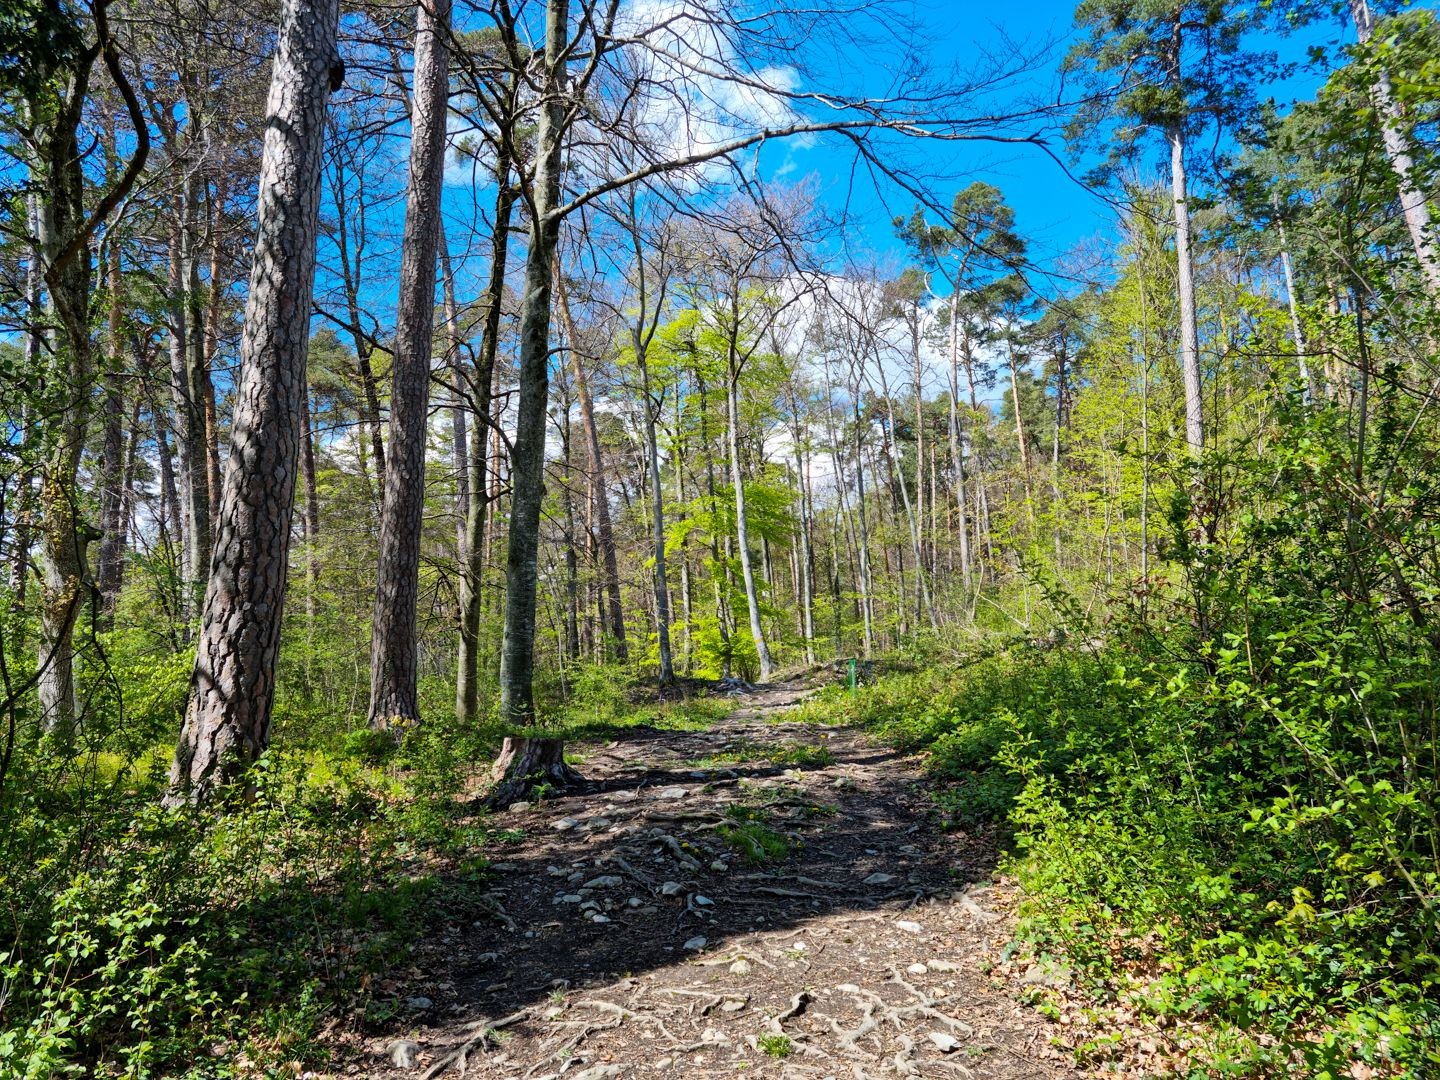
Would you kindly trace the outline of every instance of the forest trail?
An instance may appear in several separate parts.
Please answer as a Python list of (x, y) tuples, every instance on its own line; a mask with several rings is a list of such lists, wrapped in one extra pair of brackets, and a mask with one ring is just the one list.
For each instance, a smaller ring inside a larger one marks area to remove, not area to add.
[[(637, 1077), (1035, 1078), (1077, 1074), (1049, 1044), (1046, 1023), (989, 974), (1012, 924), (1013, 895), (991, 881), (997, 852), (980, 837), (941, 832), (915, 761), (877, 744), (857, 729), (795, 722), (784, 714), (812, 691), (792, 682), (737, 696), (738, 710), (702, 732), (632, 728), (618, 743), (578, 745), (586, 788), (496, 815), (495, 826), (524, 832), (497, 863), (489, 915), (469, 910), (421, 947), (392, 990), (406, 1007), (399, 1019), (347, 1041), (348, 1075), (591, 1080)], [(761, 862), (743, 857), (745, 848), (772, 850)]]

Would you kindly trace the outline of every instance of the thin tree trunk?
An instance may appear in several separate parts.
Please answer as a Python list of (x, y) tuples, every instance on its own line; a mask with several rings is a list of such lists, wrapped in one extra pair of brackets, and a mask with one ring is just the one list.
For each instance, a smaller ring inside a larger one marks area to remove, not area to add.
[(461, 354), (458, 307), (453, 270), (445, 234), (442, 227), (438, 232), (438, 253), (444, 309), (445, 349), (445, 368), (454, 387), (450, 405), (452, 454), (456, 481), (456, 524), (457, 562), (463, 566), (466, 560), (467, 542), (466, 522), (471, 501), (469, 465), (468, 429), (463, 390), (465, 376)]
[(379, 556), (372, 631), (369, 725), (380, 729), (419, 722), (417, 640), (416, 636), (421, 532), (423, 519), (430, 367), (433, 338), (438, 239), (440, 231), (448, 89), (450, 0), (423, 0), (417, 6), (414, 54), (414, 84), (410, 114), (412, 131), (394, 349), (388, 455), (384, 479)]
[(121, 300), (121, 255), (116, 239), (111, 237), (106, 246), (108, 301), (107, 351), (108, 369), (104, 376), (103, 435), (100, 475), (101, 496), (100, 545), (96, 581), (99, 593), (102, 622), (110, 626), (119, 592), (126, 537), (122, 525), (122, 504), (124, 500), (125, 441), (122, 375), (124, 363)]
[(60, 329), (52, 362), (59, 403), (48, 420), (54, 438), (41, 464), (40, 493), (41, 630), (37, 674), (42, 728), (68, 741), (77, 722), (74, 686), (74, 630), (90, 585), (86, 551), (98, 534), (78, 513), (76, 481), (92, 410), (90, 393), (95, 368), (90, 334), (91, 254), (87, 241), (65, 262), (61, 257), (83, 230), (86, 216), (78, 133), (84, 94), (78, 92), (37, 132), (44, 190), (32, 205), (38, 217), (32, 226), (42, 258), (51, 307)]
[(739, 301), (737, 296), (732, 302), (731, 338), (728, 345), (727, 414), (728, 422), (727, 443), (735, 504), (736, 535), (751, 632), (759, 660), (759, 678), (763, 682), (770, 678), (773, 668), (772, 660), (762, 623), (755, 578), (749, 548), (745, 493), (739, 453), (738, 383), (740, 372), (735, 337), (739, 332), (739, 314), (733, 305)]
[(313, 620), (315, 613), (315, 592), (320, 573), (318, 547), (319, 527), (319, 502), (314, 449), (314, 436), (308, 384), (302, 392), (300, 401), (302, 426), (300, 447), (304, 494), (303, 534), (306, 544), (307, 596), (307, 612)]
[(268, 744), (287, 571), (314, 279), (325, 107), (330, 91), (344, 73), (336, 46), (338, 7), (335, 0), (282, 0), (259, 184), (258, 224), (240, 353), (241, 363), (212, 572), (206, 596), (188, 708), (175, 753), (166, 802), (171, 805), (208, 799), (260, 754)]
[(609, 491), (588, 378), (578, 346), (563, 278), (557, 271), (555, 280), (559, 310), (568, 343), (585, 438), (591, 479), (592, 513), (603, 571), (607, 618), (602, 620), (616, 659), (622, 663), (629, 660), (620, 587), (617, 550), (609, 504)]
[[(1437, 250), (1433, 224), (1426, 196), (1417, 184), (1415, 177), (1415, 165), (1388, 73), (1381, 69), (1371, 90), (1371, 95), (1380, 125), (1386, 155), (1397, 178), (1402, 213), (1426, 283), (1426, 290), (1432, 302), (1440, 301), (1440, 254)], [(1367, 44), (1374, 31), (1374, 21), (1367, 0), (1348, 0), (1359, 43)]]
[(213, 378), (214, 366), (218, 355), (223, 293), (221, 286), (225, 264), (224, 246), (222, 240), (221, 215), (227, 190), (227, 178), (222, 174), (217, 178), (213, 195), (207, 195), (210, 237), (209, 278), (204, 340), (202, 398), (206, 441), (207, 483), (210, 499), (210, 521), (216, 521), (221, 496), (222, 478), (219, 451), (219, 424)]
[(1204, 450), (1203, 403), (1199, 363), (1198, 332), (1185, 158), (1185, 144), (1182, 129), (1177, 125), (1167, 129), (1166, 137), (1170, 147), (1171, 161), (1172, 198), (1175, 218), (1181, 343), (1180, 354), (1184, 392), (1187, 447), (1197, 456)]
[(382, 432), (378, 385), (370, 360), (371, 345), (365, 334), (360, 314), (359, 301), (364, 236), (357, 237), (352, 266), (349, 236), (350, 220), (357, 220), (357, 228), (363, 228), (364, 200), (358, 200), (353, 215), (347, 203), (343, 183), (338, 179), (331, 185), (338, 225), (336, 239), (350, 332), (356, 355), (356, 366), (363, 404), (362, 419), (368, 431), (377, 479), (383, 489), (385, 466), (385, 451)]
[(466, 510), (463, 570), (461, 577), (461, 617), (457, 668), (456, 719), (465, 726), (478, 722), (480, 670), (479, 637), (484, 605), (483, 579), (488, 558), (488, 519), (492, 496), (488, 449), (492, 435), (498, 439), (498, 423), (493, 430), (489, 422), (498, 370), (496, 364), (511, 217), (517, 194), (510, 182), (510, 160), (502, 153), (496, 163), (497, 190), (491, 246), (491, 263), (480, 349), (473, 382), (475, 417), (470, 430), (469, 483), (470, 501)]

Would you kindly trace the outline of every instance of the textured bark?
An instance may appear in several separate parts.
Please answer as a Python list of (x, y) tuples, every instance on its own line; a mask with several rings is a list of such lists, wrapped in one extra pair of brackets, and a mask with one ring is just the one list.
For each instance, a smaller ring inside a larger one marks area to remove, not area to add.
[(448, 48), (451, 0), (428, 0), (417, 7), (410, 157), (397, 314), (387, 460), (384, 478), (378, 571), (372, 628), (370, 726), (383, 728), (392, 724), (419, 722), (416, 625), (421, 533), (424, 502), (428, 404), (445, 147), (445, 126), (448, 97)]
[(484, 605), (483, 576), (488, 558), (487, 527), (491, 497), (488, 450), (492, 435), (499, 429), (489, 425), (492, 404), (511, 218), (517, 194), (510, 182), (510, 161), (502, 152), (497, 165), (497, 192), (491, 250), (491, 262), (480, 350), (473, 382), (475, 417), (470, 430), (470, 448), (468, 458), (470, 500), (466, 510), (463, 570), (460, 583), (461, 618), (457, 664), (456, 715), (461, 724), (478, 722), (480, 670), (479, 637)]
[(1177, 124), (1166, 131), (1171, 157), (1171, 174), (1178, 267), (1178, 295), (1180, 314), (1180, 355), (1184, 393), (1186, 439), (1189, 450), (1198, 456), (1204, 449), (1203, 402), (1199, 362), (1198, 333), (1185, 160), (1185, 140), (1181, 129)]
[[(1401, 116), (1388, 75), (1382, 71), (1372, 87), (1371, 96), (1379, 121), (1386, 155), (1397, 178), (1402, 213), (1425, 280), (1427, 292), (1432, 301), (1440, 300), (1440, 254), (1437, 250), (1433, 223), (1425, 193), (1417, 186), (1413, 156), (1403, 129)], [(1360, 44), (1368, 43), (1374, 31), (1374, 19), (1366, 0), (1350, 0), (1350, 10)]]
[(564, 789), (583, 782), (583, 778), (563, 760), (564, 743), (559, 738), (505, 737), (500, 753), (492, 767), (492, 781), (495, 785), (486, 801), (488, 808), (500, 808), (528, 798), (541, 784), (552, 789)]
[(258, 226), (241, 344), (239, 376), (215, 547), (186, 716), (177, 745), (166, 801), (171, 806), (210, 798), (260, 754), (268, 744), (289, 552), (314, 279), (325, 105), (343, 70), (336, 47), (338, 8), (336, 0), (283, 0), (269, 98), (259, 185)]
[(511, 473), (512, 496), (506, 572), (506, 604), (500, 678), (500, 715), (505, 724), (524, 724), (534, 719), (533, 679), (539, 520), (543, 501), (551, 295), (560, 219), (554, 212), (559, 202), (567, 84), (566, 58), (569, 0), (551, 0), (547, 3), (542, 101), (536, 135), (536, 156), (532, 192), (533, 201), (520, 332), (519, 395)]

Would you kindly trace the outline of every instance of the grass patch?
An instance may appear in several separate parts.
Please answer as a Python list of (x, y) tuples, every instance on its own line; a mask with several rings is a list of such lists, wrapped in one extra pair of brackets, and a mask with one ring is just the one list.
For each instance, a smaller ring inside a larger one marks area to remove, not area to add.
[(778, 767), (793, 768), (823, 768), (834, 763), (835, 757), (827, 747), (804, 744), (771, 744), (743, 742), (731, 748), (691, 762), (691, 766), (697, 768), (715, 768), (729, 765), (762, 762)]
[(793, 1051), (793, 1044), (791, 1039), (783, 1034), (766, 1033), (760, 1035), (757, 1040), (757, 1045), (762, 1052), (771, 1058), (782, 1059), (790, 1056)]
[(787, 837), (767, 824), (765, 811), (759, 808), (733, 805), (726, 810), (727, 822), (717, 827), (716, 834), (748, 864), (755, 865), (783, 860), (790, 854), (791, 845)]

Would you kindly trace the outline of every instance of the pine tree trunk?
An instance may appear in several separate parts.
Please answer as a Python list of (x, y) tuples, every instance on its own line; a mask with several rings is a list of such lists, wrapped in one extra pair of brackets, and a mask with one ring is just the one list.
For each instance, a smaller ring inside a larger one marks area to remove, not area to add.
[(417, 5), (410, 156), (397, 311), (388, 444), (380, 524), (380, 547), (372, 628), (369, 726), (380, 729), (419, 722), (417, 640), (416, 636), (420, 551), (425, 489), (425, 454), (428, 432), (428, 406), (448, 100), (450, 0), (425, 0)]
[(241, 345), (239, 374), (212, 570), (206, 596), (188, 708), (175, 753), (166, 803), (172, 806), (209, 799), (259, 755), (268, 744), (288, 561), (313, 289), (326, 101), (343, 72), (336, 44), (338, 6), (335, 0), (283, 0), (269, 96), (259, 187), (258, 223)]

